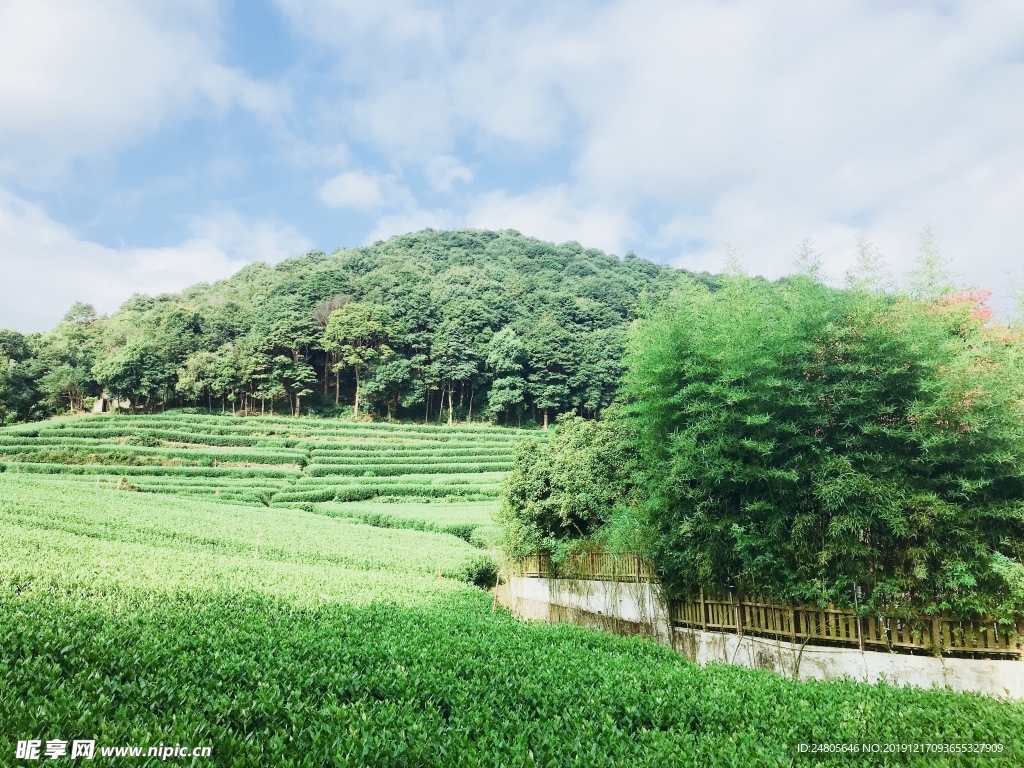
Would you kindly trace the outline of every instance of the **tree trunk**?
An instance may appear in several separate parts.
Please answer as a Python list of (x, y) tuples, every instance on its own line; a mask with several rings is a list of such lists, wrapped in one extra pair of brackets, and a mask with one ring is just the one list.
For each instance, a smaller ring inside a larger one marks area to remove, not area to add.
[(448, 400), (449, 404), (448, 413), (448, 425), (452, 427), (453, 421), (453, 409), (452, 396), (453, 382), (449, 382), (449, 393)]
[(360, 384), (359, 371), (359, 367), (354, 365), (356, 383), (353, 418), (358, 420), (359, 414)]
[(339, 403), (340, 395), (340, 370), (336, 369), (334, 370), (335, 378), (335, 403), (336, 407)]
[(425, 419), (424, 423), (425, 425), (429, 423), (429, 412), (430, 407), (431, 393), (429, 387), (425, 387)]
[(472, 411), (474, 391), (471, 387), (470, 390), (469, 405), (468, 412), (467, 423), (472, 423)]
[(297, 393), (295, 397), (295, 411), (294, 416), (296, 417), (300, 416), (301, 412), (301, 394)]
[(543, 429), (546, 430), (548, 429), (548, 410), (546, 407), (544, 410), (543, 427)]

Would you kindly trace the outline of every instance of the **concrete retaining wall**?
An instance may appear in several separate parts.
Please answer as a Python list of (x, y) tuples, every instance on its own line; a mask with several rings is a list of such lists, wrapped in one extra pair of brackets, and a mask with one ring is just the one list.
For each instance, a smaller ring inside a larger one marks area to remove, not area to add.
[(643, 634), (675, 648), (697, 664), (728, 663), (770, 670), (786, 676), (804, 679), (850, 679), (867, 682), (887, 681), (894, 684), (922, 687), (946, 686), (959, 691), (971, 691), (1024, 701), (1024, 661), (950, 658), (941, 658), (811, 645), (801, 646), (769, 638), (670, 627), (658, 584), (513, 577), (498, 589), (498, 599), (522, 618), (554, 622), (566, 621), (622, 634)]

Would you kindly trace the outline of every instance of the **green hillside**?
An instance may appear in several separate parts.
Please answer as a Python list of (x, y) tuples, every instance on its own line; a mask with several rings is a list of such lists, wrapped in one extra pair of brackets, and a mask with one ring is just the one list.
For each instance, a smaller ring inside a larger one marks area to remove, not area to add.
[[(795, 683), (770, 673), (725, 666), (697, 667), (673, 651), (643, 639), (614, 637), (577, 627), (521, 623), (504, 611), (492, 612), (490, 595), (471, 586), (486, 554), (453, 536), (413, 530), (388, 530), (295, 509), (219, 504), (198, 498), (108, 491), (70, 476), (13, 473), (0, 473), (0, 729), (14, 738), (96, 738), (98, 765), (113, 763), (98, 752), (104, 746), (174, 744), (211, 747), (210, 765), (337, 766), (770, 766), (795, 764), (799, 743), (995, 743), (1005, 745), (1002, 758), (986, 757), (986, 764), (1012, 764), (1024, 725), (1024, 706), (971, 695), (836, 682)], [(902, 755), (900, 765), (972, 765), (973, 754)], [(850, 765), (850, 754), (826, 753), (816, 757), (817, 765)], [(858, 756), (858, 765), (893, 765), (889, 755)], [(0, 743), (0, 763), (9, 765), (15, 742)]]
[[(493, 531), (491, 517), (503, 475), (511, 466), (515, 444), (525, 439), (540, 439), (542, 432), (478, 426), (428, 426), (405, 424), (358, 423), (307, 418), (214, 416), (202, 414), (169, 413), (135, 417), (108, 415), (69, 418), (0, 429), (0, 468), (10, 474), (56, 475), (90, 488), (204, 498), (218, 502), (300, 507), (332, 515), (353, 517), (382, 526), (443, 530), (469, 540), (478, 527)], [(334, 502), (376, 501), (353, 509)]]
[(574, 243), (550, 244), (509, 231), (462, 230), (448, 233), (427, 230), (361, 248), (311, 253), (272, 265), (256, 262), (217, 284), (197, 284), (177, 294), (133, 297), (108, 318), (79, 303), (48, 333), (26, 335), (0, 328), (0, 423), (36, 419), (89, 407), (103, 391), (150, 413), (170, 406), (195, 405), (218, 410), (335, 415), (352, 408), (369, 415), (438, 422), (482, 420), (506, 424), (543, 423), (570, 409), (592, 416), (608, 405), (620, 381), (626, 327), (644, 305), (661, 301), (683, 272), (633, 256), (621, 258)]

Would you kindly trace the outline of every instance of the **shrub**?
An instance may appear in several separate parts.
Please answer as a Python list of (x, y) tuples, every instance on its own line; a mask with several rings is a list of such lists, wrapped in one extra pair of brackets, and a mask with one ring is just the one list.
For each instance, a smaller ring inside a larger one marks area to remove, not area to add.
[(973, 300), (955, 296), (936, 302), (833, 290), (802, 277), (776, 284), (735, 276), (715, 294), (692, 282), (638, 326), (630, 357), (627, 390), (649, 488), (646, 520), (655, 535), (653, 550), (662, 578), (672, 591), (720, 590), (731, 584), (749, 592), (764, 590), (780, 598), (832, 600), (849, 604), (852, 585), (863, 587), (867, 605), (912, 611), (948, 610), (961, 615), (1001, 611), (1004, 617), (1024, 612), (1024, 599), (1007, 608), (1010, 587), (1000, 557), (1019, 562), (1024, 558), (1024, 359), (1020, 336), (989, 322)]
[(513, 469), (503, 483), (502, 503), (498, 517), (505, 530), (502, 546), (511, 556), (523, 556), (540, 550), (560, 557), (570, 542), (593, 536), (632, 495), (636, 460), (625, 421), (588, 421), (571, 414), (559, 416), (550, 440), (524, 443), (518, 446)]

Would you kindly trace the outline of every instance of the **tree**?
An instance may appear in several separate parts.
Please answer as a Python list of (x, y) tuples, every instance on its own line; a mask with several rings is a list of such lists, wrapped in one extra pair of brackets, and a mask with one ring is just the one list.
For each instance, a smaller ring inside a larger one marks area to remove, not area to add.
[(12, 402), (15, 398), (10, 386), (16, 363), (0, 351), (0, 426), (6, 424), (12, 411)]
[(942, 257), (932, 226), (928, 224), (921, 233), (918, 249), (913, 268), (908, 274), (910, 293), (914, 298), (933, 301), (957, 291), (954, 277), (947, 269), (952, 260)]
[(624, 368), (625, 336), (619, 326), (580, 334), (576, 337), (574, 373), (569, 377), (569, 385), (572, 392), (573, 405), (584, 415), (598, 416), (602, 410), (611, 404), (619, 388)]
[(313, 313), (313, 318), (317, 325), (322, 328), (326, 328), (330, 316), (335, 310), (339, 309), (352, 302), (353, 298), (347, 294), (338, 294), (326, 300), (317, 306)]
[(288, 395), (292, 404), (292, 416), (299, 416), (301, 412), (301, 398), (312, 393), (317, 380), (315, 372), (311, 366), (303, 360), (297, 361), (286, 355), (277, 355), (271, 360), (272, 366), (270, 376), (271, 381), (280, 386), (275, 391), (282, 391)]
[(385, 348), (369, 368), (369, 374), (363, 382), (363, 396), (366, 401), (382, 403), (385, 407), (388, 420), (392, 419), (399, 405), (409, 407), (421, 401), (423, 393), (422, 386), (414, 377), (410, 360)]
[(219, 393), (218, 381), (220, 377), (220, 360), (217, 354), (209, 351), (203, 351), (190, 356), (178, 371), (177, 376), (176, 390), (180, 392), (187, 398), (191, 400), (207, 400), (208, 408), (212, 409), (211, 399), (214, 395)]
[(360, 394), (360, 374), (366, 365), (377, 358), (387, 346), (390, 333), (389, 321), (382, 308), (362, 302), (354, 302), (332, 311), (322, 338), (322, 346), (336, 357), (336, 369), (351, 367), (355, 375), (355, 391), (353, 417), (359, 418)]
[(502, 548), (508, 555), (521, 557), (543, 550), (559, 558), (580, 541), (594, 535), (628, 504), (634, 491), (636, 455), (624, 421), (602, 422), (588, 421), (572, 414), (562, 414), (558, 419), (550, 439), (546, 441), (525, 441), (517, 447), (514, 468), (505, 481), (502, 503), (497, 516), (503, 528)]
[(541, 409), (543, 414), (543, 429), (548, 429), (550, 410), (557, 411), (569, 407), (570, 397), (569, 378), (577, 363), (573, 341), (569, 333), (550, 316), (542, 316), (529, 332), (526, 352), (529, 365), (528, 390), (537, 408)]
[(96, 363), (93, 369), (93, 376), (117, 399), (127, 399), (133, 411), (143, 397), (148, 407), (152, 405), (154, 399), (173, 390), (177, 369), (176, 362), (169, 359), (153, 342), (143, 339), (134, 339), (128, 345)]
[(75, 303), (56, 327), (40, 337), (35, 357), (38, 361), (36, 384), (48, 409), (53, 412), (64, 410), (72, 411), (84, 409), (86, 396), (100, 394), (99, 386), (90, 370), (99, 357), (103, 328), (103, 323), (91, 305)]
[(488, 412), (494, 420), (503, 415), (507, 423), (508, 415), (512, 412), (518, 412), (521, 419), (521, 412), (527, 393), (527, 383), (524, 376), (526, 357), (522, 342), (512, 327), (506, 327), (494, 335), (488, 345), (486, 363), (493, 375), (492, 383), (488, 399)]
[(453, 390), (456, 382), (465, 382), (478, 370), (477, 357), (474, 353), (471, 333), (465, 324), (458, 317), (442, 321), (435, 333), (431, 347), (432, 370), (434, 378), (441, 384), (441, 400), (439, 413), (444, 409), (444, 397), (447, 392), (448, 404), (448, 425), (453, 424), (453, 411), (454, 405)]
[(801, 275), (818, 282), (822, 282), (822, 271), (823, 267), (822, 254), (815, 249), (814, 242), (810, 237), (806, 237), (800, 244), (795, 252), (795, 274)]
[(12, 421), (29, 417), (37, 397), (35, 376), (32, 375), (39, 362), (35, 359), (26, 337), (14, 330), (0, 329), (0, 425)]
[(69, 413), (85, 409), (85, 398), (92, 385), (93, 377), (88, 369), (65, 362), (52, 367), (39, 380), (40, 389), (48, 394), (52, 402), (65, 401)]
[(856, 243), (855, 263), (846, 274), (846, 285), (852, 291), (863, 292), (884, 293), (892, 288), (893, 282), (890, 270), (884, 257), (876, 246), (862, 237), (858, 237)]
[[(332, 312), (352, 302), (353, 298), (347, 294), (338, 294), (326, 300), (317, 306), (313, 313), (314, 320), (321, 329), (325, 329)], [(335, 367), (338, 361), (334, 360), (329, 352), (325, 350), (323, 385), (323, 392), (326, 396), (329, 380), (329, 374)], [(335, 405), (338, 405), (340, 394), (340, 378), (336, 373), (335, 378)]]
[(962, 615), (998, 613), (1006, 621), (1024, 616), (1024, 595), (1014, 596), (1004, 576), (1006, 562), (1024, 562), (1024, 367), (1020, 336), (991, 324), (980, 294), (961, 294), (931, 302), (861, 291), (836, 291), (801, 277), (775, 285), (739, 276), (727, 279), (715, 294), (691, 282), (639, 324), (631, 349), (626, 388), (630, 418), (637, 428), (647, 498), (642, 508), (659, 571), (669, 592), (721, 591), (728, 585), (785, 599), (848, 603), (852, 586), (862, 586), (868, 607), (913, 614), (936, 609)]
[[(414, 407), (426, 419), (474, 418), (474, 408), (502, 401), (503, 407), (486, 411), (489, 417), (510, 420), (531, 409), (535, 418), (575, 408), (590, 414), (591, 404), (605, 401), (616, 364), (590, 333), (626, 328), (644, 302), (656, 305), (670, 290), (679, 271), (629, 255), (625, 260), (574, 243), (548, 244), (512, 232), (462, 230), (455, 232), (426, 231), (398, 237), (363, 248), (341, 249), (330, 254), (315, 252), (274, 264), (250, 264), (227, 280), (191, 286), (179, 293), (131, 297), (109, 318), (79, 303), (48, 333), (30, 336), (28, 356), (5, 355), (17, 365), (6, 391), (19, 393), (17, 406), (7, 406), (8, 419), (38, 418), (86, 405), (89, 397), (103, 392), (93, 372), (101, 369), (124, 380), (132, 354), (161, 358), (167, 367), (149, 396), (135, 390), (132, 400), (147, 407), (221, 399), (246, 412), (286, 398), (315, 409), (327, 405), (327, 394), (333, 383), (335, 405), (342, 399), (346, 375), (350, 384), (357, 371), (322, 344), (330, 314), (352, 303), (374, 306), (388, 323), (385, 346), (412, 367), (407, 385), (393, 379), (405, 365), (394, 361), (375, 373), (384, 351), (371, 344), (368, 355), (382, 354), (358, 366), (361, 416), (364, 379), (387, 385), (383, 400), (374, 389), (374, 407), (402, 418)], [(508, 326), (515, 329), (524, 350), (523, 370), (496, 375), (486, 362), (492, 336)], [(540, 360), (532, 329), (547, 323), (561, 327), (574, 346), (562, 360)], [(236, 359), (237, 369), (216, 387), (208, 372), (190, 368), (189, 361), (203, 352)], [(294, 387), (303, 365), (313, 369), (319, 385)], [(282, 355), (292, 359), (291, 375), (272, 361)], [(119, 372), (103, 361), (124, 363)], [(699, 280), (714, 285), (715, 278), (703, 274)], [(188, 379), (179, 389), (179, 370)]]

